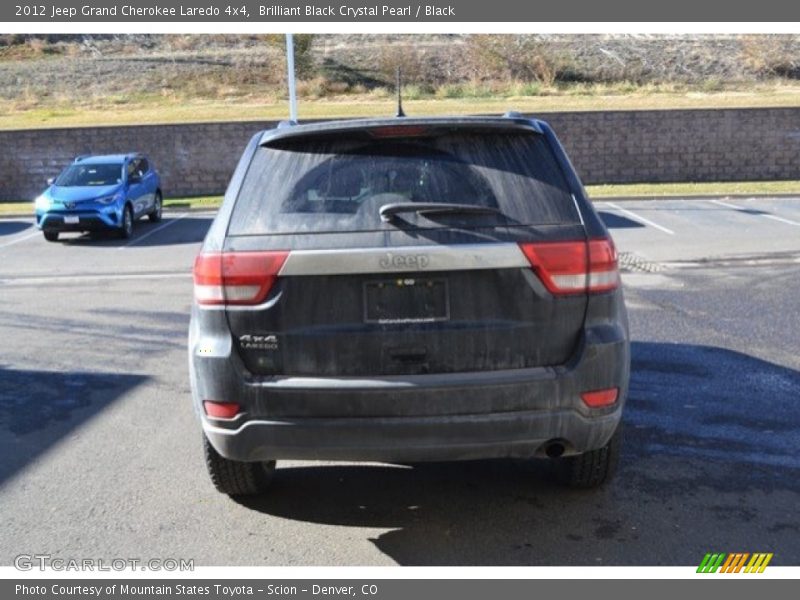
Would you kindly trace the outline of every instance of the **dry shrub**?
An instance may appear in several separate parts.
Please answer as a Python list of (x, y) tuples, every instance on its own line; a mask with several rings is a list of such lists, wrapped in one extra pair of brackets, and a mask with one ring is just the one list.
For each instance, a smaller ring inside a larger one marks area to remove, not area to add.
[(376, 78), (392, 88), (396, 83), (397, 68), (401, 69), (403, 82), (415, 84), (428, 83), (426, 76), (427, 69), (425, 57), (413, 47), (406, 44), (388, 43), (377, 49), (377, 55), (375, 60), (376, 68)]
[(37, 59), (44, 57), (63, 53), (65, 45), (58, 41), (58, 36), (18, 34), (0, 35), (0, 58), (6, 59), (17, 60)]
[(535, 81), (547, 86), (553, 85), (567, 65), (566, 57), (544, 36), (536, 35), (470, 35), (467, 40), (466, 59), (471, 63), (475, 76), (482, 79), (499, 79), (525, 81)]
[(180, 51), (182, 52), (194, 50), (197, 46), (198, 41), (197, 36), (189, 35), (165, 35), (164, 40), (165, 46), (172, 51)]
[(345, 82), (337, 81), (333, 81), (325, 77), (319, 76), (313, 78), (297, 81), (297, 93), (299, 97), (307, 99), (317, 99), (345, 94), (350, 91), (350, 86)]
[(800, 36), (788, 35), (749, 35), (742, 37), (740, 45), (742, 62), (751, 70), (760, 77), (769, 77), (774, 76), (792, 78), (800, 78)]
[(0, 34), (0, 47), (11, 46), (22, 44), (25, 42), (26, 36), (23, 34)]

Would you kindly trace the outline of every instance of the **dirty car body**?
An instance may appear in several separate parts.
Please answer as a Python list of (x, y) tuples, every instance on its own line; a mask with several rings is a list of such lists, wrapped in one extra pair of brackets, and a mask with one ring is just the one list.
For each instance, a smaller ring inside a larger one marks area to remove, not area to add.
[[(382, 461), (433, 461), (512, 457), (550, 457), (562, 462), (567, 472), (583, 469), (575, 457), (606, 452), (616, 441), (630, 376), (628, 324), (613, 243), (552, 129), (544, 122), (512, 115), (497, 117), (362, 120), (286, 126), (256, 134), (246, 148), (194, 266), (195, 296), (188, 339), (193, 402), (202, 425), (210, 474), (220, 490), (236, 494), (261, 490), (265, 469), (279, 459)], [(234, 484), (227, 469), (250, 476), (253, 485)], [(609, 465), (588, 484), (602, 483)]]

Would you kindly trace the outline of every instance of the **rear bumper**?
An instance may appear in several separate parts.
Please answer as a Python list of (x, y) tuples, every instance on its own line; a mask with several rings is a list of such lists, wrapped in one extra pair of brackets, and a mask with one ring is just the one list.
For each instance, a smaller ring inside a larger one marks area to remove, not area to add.
[(621, 411), (619, 407), (612, 412), (596, 417), (586, 417), (575, 411), (553, 410), (442, 417), (340, 418), (279, 420), (246, 420), (235, 430), (216, 427), (207, 420), (203, 422), (204, 432), (220, 454), (234, 460), (247, 461), (261, 461), (281, 459), (418, 462), (422, 461), (544, 456), (544, 448), (548, 441), (557, 440), (564, 442), (567, 455), (603, 446), (612, 435), (620, 419)]
[[(619, 422), (627, 394), (629, 373), (629, 345), (625, 328), (612, 323), (586, 329), (579, 348), (567, 366), (488, 372), (364, 379), (352, 378), (248, 378), (226, 339), (200, 341), (190, 332), (190, 371), (195, 408), (209, 441), (221, 455), (232, 460), (257, 461), (277, 459), (415, 461), (457, 460), (544, 455), (544, 446), (554, 439), (564, 444), (567, 455), (600, 448), (607, 443)], [(233, 420), (210, 419), (203, 413), (202, 400), (237, 401), (244, 410)], [(583, 404), (579, 393), (613, 387), (620, 388), (618, 401), (610, 407), (591, 409)]]

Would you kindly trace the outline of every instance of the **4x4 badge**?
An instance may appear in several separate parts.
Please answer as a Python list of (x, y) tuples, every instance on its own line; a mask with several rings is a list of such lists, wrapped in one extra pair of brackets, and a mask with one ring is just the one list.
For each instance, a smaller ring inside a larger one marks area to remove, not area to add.
[(276, 335), (253, 335), (247, 334), (239, 337), (239, 343), (243, 349), (254, 350), (278, 350), (278, 340)]

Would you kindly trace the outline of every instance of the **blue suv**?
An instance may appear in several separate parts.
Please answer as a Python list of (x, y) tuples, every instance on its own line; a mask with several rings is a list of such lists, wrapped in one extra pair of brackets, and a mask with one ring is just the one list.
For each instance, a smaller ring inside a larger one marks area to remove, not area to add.
[(159, 222), (162, 214), (162, 195), (159, 176), (146, 157), (138, 153), (113, 155), (83, 156), (76, 158), (56, 179), (48, 180), (49, 188), (35, 200), (36, 224), (48, 241), (56, 241), (61, 232), (111, 230), (123, 238), (131, 238), (134, 220), (147, 215), (152, 222)]

